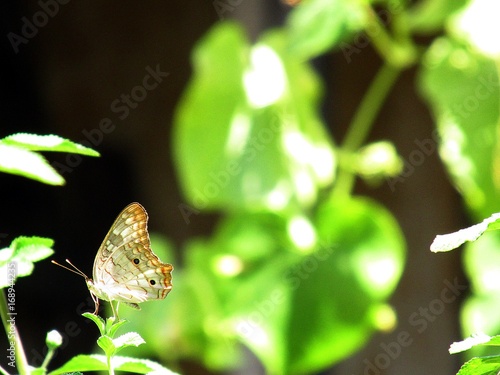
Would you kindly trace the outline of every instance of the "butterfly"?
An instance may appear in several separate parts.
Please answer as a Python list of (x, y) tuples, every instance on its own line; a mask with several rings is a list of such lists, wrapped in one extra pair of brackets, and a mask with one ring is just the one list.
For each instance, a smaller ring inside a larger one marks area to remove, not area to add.
[(143, 206), (138, 203), (130, 203), (117, 217), (107, 234), (97, 253), (93, 267), (93, 278), (91, 279), (68, 260), (66, 260), (75, 270), (62, 265), (54, 261), (53, 263), (84, 277), (95, 305), (94, 315), (97, 315), (99, 307), (99, 299), (110, 302), (114, 316), (118, 321), (118, 304), (116, 310), (112, 301), (123, 302), (132, 307), (140, 309), (138, 304), (147, 300), (164, 299), (172, 288), (172, 277), (173, 265), (161, 262), (151, 249), (149, 235), (147, 229), (148, 215)]

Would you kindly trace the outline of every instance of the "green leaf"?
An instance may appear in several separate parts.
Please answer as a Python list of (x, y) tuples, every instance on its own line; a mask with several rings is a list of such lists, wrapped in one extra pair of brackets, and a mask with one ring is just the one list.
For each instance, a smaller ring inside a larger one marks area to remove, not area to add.
[(81, 315), (93, 321), (97, 326), (100, 332), (101, 336), (102, 336), (106, 335), (106, 327), (103, 317), (102, 319), (99, 315), (95, 315), (91, 313), (85, 312)]
[(97, 151), (56, 135), (40, 135), (24, 133), (19, 133), (0, 139), (0, 143), (7, 145), (32, 151), (40, 151), (63, 152), (78, 154), (97, 157), (101, 155)]
[(366, 15), (363, 2), (344, 0), (308, 0), (295, 7), (288, 18), (287, 27), (289, 36), (289, 45), (290, 53), (296, 54), (302, 58), (307, 59), (315, 57), (331, 49), (340, 43), (363, 29), (366, 24)]
[(469, 349), (475, 346), (483, 344), (485, 345), (489, 344), (490, 345), (500, 345), (500, 340), (498, 336), (494, 340), (489, 336), (483, 333), (479, 333), (471, 336), (459, 342), (455, 342), (451, 345), (449, 350), (450, 354), (455, 354)]
[(496, 61), (500, 56), (500, 48), (493, 35), (500, 33), (500, 28), (497, 15), (500, 9), (497, 2), (478, 0), (470, 0), (467, 5), (457, 16), (452, 18), (448, 27), (450, 34), (457, 38), (464, 41), (474, 50), (479, 53), (489, 57)]
[(432, 45), (425, 55), (419, 82), (424, 95), (430, 104), (437, 122), (440, 137), (439, 148), (440, 154), (455, 185), (464, 198), (466, 203), (476, 217), (484, 218), (495, 212), (500, 212), (500, 191), (497, 178), (499, 151), (498, 123), (499, 119), (500, 86), (495, 62), (473, 52), (466, 46), (448, 38), (438, 38)]
[[(232, 319), (235, 332), (243, 343), (251, 349), (264, 365), (268, 373), (279, 373), (296, 374), (319, 371), (343, 359), (357, 350), (366, 343), (371, 333), (384, 325), (376, 316), (382, 305), (394, 290), (402, 272), (404, 260), (404, 240), (396, 221), (385, 209), (370, 201), (359, 199), (328, 203), (320, 206), (315, 222), (319, 240), (316, 250), (307, 254), (285, 253), (270, 259), (238, 286), (239, 292), (228, 309), (236, 315)], [(307, 330), (296, 329), (304, 322), (308, 322)]]
[(136, 347), (145, 343), (144, 339), (137, 333), (135, 332), (129, 332), (127, 333), (122, 335), (114, 339), (113, 338), (113, 342), (117, 352), (122, 349), (129, 346), (134, 346)]
[(40, 135), (23, 133), (19, 133), (0, 139), (0, 171), (23, 176), (29, 178), (48, 184), (55, 185), (62, 185), (65, 183), (64, 179), (38, 151), (47, 151), (66, 152), (90, 156), (99, 156), (99, 153), (89, 148), (60, 137), (55, 135)]
[(444, 28), (447, 22), (451, 17), (455, 13), (465, 6), (468, 2), (468, 0), (426, 0), (418, 2), (410, 9), (405, 18), (407, 26), (416, 32), (428, 34), (437, 32)]
[(127, 321), (123, 320), (117, 321), (116, 322), (114, 317), (111, 317), (106, 319), (105, 328), (105, 334), (112, 338), (113, 338), (117, 331), (120, 327), (127, 323)]
[(39, 237), (27, 237), (21, 236), (13, 240), (8, 248), (0, 250), (0, 289), (8, 286), (18, 278), (30, 275), (34, 268), (34, 262), (42, 260), (53, 254), (52, 246), (54, 242), (51, 239)]
[[(319, 81), (309, 66), (286, 54), (284, 34), (277, 32), (266, 33), (255, 46), (249, 46), (240, 28), (231, 23), (222, 23), (215, 27), (196, 47), (194, 57), (195, 74), (188, 87), (176, 114), (174, 140), (175, 156), (184, 194), (195, 209), (218, 209), (232, 211), (237, 209), (256, 210), (281, 210), (288, 203), (309, 206), (315, 199), (319, 189), (331, 183), (334, 177), (335, 163), (334, 153), (318, 113), (318, 102), (320, 91)], [(209, 133), (210, 137), (201, 136)]]
[(61, 175), (52, 167), (42, 155), (25, 149), (0, 143), (0, 172), (3, 172), (18, 175), (33, 179), (51, 185), (63, 185), (65, 181)]
[(97, 339), (97, 343), (100, 348), (104, 351), (107, 357), (112, 357), (117, 351), (117, 349), (112, 339), (108, 336), (101, 336)]
[(478, 375), (497, 374), (500, 366), (500, 356), (487, 356), (489, 357), (474, 358), (464, 364), (460, 369), (457, 375)]
[[(486, 236), (482, 236), (477, 240), (466, 245), (464, 253), (464, 264), (466, 273), (470, 281), (472, 294), (468, 295), (461, 309), (461, 321), (462, 331), (464, 336), (471, 335), (477, 332), (485, 332), (491, 335), (496, 334), (500, 334), (500, 316), (491, 312), (500, 309), (500, 284), (497, 277), (500, 273), (500, 252), (498, 251), (500, 244), (500, 233), (494, 232)], [(467, 355), (474, 356), (494, 354), (498, 353), (498, 350), (493, 350), (483, 346), (476, 346), (471, 349)]]
[[(324, 251), (308, 261), (304, 260), (300, 265), (289, 277), (297, 285), (292, 298), (292, 309), (288, 324), (288, 339), (289, 347), (287, 355), (290, 367), (286, 373), (299, 373), (322, 368), (339, 361), (357, 350), (366, 343), (371, 333), (384, 323), (374, 320), (373, 312), (393, 293), (403, 271), (405, 255), (405, 244), (401, 230), (393, 216), (381, 206), (369, 200), (355, 198), (324, 203), (318, 210), (316, 224), (319, 240), (325, 250), (332, 249), (331, 255)], [(308, 330), (295, 330), (300, 322), (309, 321)]]
[(431, 251), (436, 252), (440, 252), (449, 251), (455, 249), (467, 241), (476, 241), (486, 230), (497, 230), (500, 226), (500, 213), (496, 213), (491, 216), (480, 223), (464, 229), (459, 230), (459, 231), (444, 235), (437, 235), (430, 247)]
[[(150, 360), (116, 356), (111, 359), (116, 371), (123, 371), (141, 374), (154, 373), (160, 375), (178, 375), (175, 373)], [(95, 371), (108, 371), (106, 357), (102, 355), (78, 355), (59, 368), (49, 373), (49, 375), (57, 375), (69, 372), (74, 372), (78, 371), (82, 372)]]

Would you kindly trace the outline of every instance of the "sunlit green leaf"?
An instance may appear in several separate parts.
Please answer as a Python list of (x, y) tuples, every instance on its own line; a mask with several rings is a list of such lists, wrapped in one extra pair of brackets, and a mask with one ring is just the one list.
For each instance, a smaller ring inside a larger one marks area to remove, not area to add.
[[(317, 77), (307, 65), (286, 55), (284, 37), (280, 32), (271, 32), (263, 36), (256, 45), (250, 46), (240, 28), (230, 23), (222, 23), (213, 29), (197, 47), (194, 56), (195, 75), (188, 86), (176, 116), (174, 147), (184, 193), (195, 210), (208, 209), (232, 210), (241, 208), (255, 210), (261, 209), (274, 210), (282, 209), (289, 202), (308, 206), (313, 202), (320, 187), (332, 183), (335, 167), (334, 153), (317, 111), (320, 88)], [(210, 134), (210, 137), (200, 137), (199, 134)]]
[(450, 354), (453, 354), (468, 350), (473, 347), (479, 345), (500, 346), (500, 336), (491, 337), (483, 333), (477, 333), (479, 334), (474, 334), (459, 342), (455, 342), (451, 345), (449, 350)]
[(500, 5), (497, 1), (481, 0), (471, 0), (465, 8), (461, 10), (457, 16), (452, 18), (449, 24), (449, 29), (451, 34), (460, 39), (464, 40), (476, 51), (493, 59), (498, 59), (500, 56), (500, 47), (496, 37), (500, 32), (500, 27), (497, 16), (500, 11)]
[(19, 175), (52, 185), (64, 185), (64, 179), (59, 174), (47, 161), (42, 155), (32, 151), (15, 146), (11, 146), (0, 143), (0, 172), (9, 173)]
[[(154, 373), (160, 375), (177, 375), (177, 374), (150, 360), (115, 356), (112, 360), (115, 370), (141, 374)], [(56, 375), (78, 371), (84, 372), (93, 371), (107, 371), (107, 366), (106, 357), (102, 355), (78, 355), (59, 368), (49, 373), (49, 375)]]
[(113, 356), (117, 351), (117, 349), (113, 341), (110, 337), (106, 336), (101, 336), (97, 339), (97, 343), (100, 348), (104, 351), (107, 356)]
[(497, 374), (500, 366), (500, 356), (496, 355), (492, 356), (478, 358), (474, 358), (464, 364), (460, 369), (457, 375), (464, 375), (493, 374)]
[(90, 156), (97, 156), (101, 155), (97, 151), (56, 135), (41, 135), (25, 133), (19, 133), (0, 139), (1, 144), (9, 145), (28, 150), (35, 151), (65, 152)]
[(451, 15), (461, 9), (465, 5), (467, 4), (468, 0), (424, 0), (418, 2), (409, 10), (408, 14), (403, 14), (408, 27), (420, 33), (435, 33), (444, 28)]
[(55, 135), (41, 135), (22, 133), (11, 135), (0, 140), (0, 172), (4, 172), (19, 175), (52, 185), (63, 185), (65, 182), (63, 178), (38, 151), (44, 151), (67, 152), (90, 156), (99, 156), (99, 153), (89, 148), (60, 137)]
[(302, 58), (312, 58), (337, 46), (341, 42), (352, 36), (366, 25), (366, 14), (364, 6), (361, 2), (345, 0), (310, 0), (304, 1), (293, 10), (288, 19), (289, 47), (291, 53), (299, 55)]
[(470, 227), (459, 230), (459, 231), (444, 235), (437, 235), (430, 247), (431, 251), (436, 252), (447, 251), (455, 249), (467, 241), (476, 241), (486, 230), (497, 230), (500, 226), (500, 213), (496, 213), (479, 223)]
[[(500, 334), (500, 317), (496, 314), (490, 313), (500, 308), (500, 281), (498, 275), (500, 275), (500, 252), (498, 251), (500, 244), (500, 235), (494, 232), (487, 235), (480, 237), (477, 241), (467, 244), (464, 253), (464, 264), (466, 272), (471, 284), (471, 289), (475, 292), (468, 296), (465, 301), (461, 310), (461, 321), (462, 331), (465, 336), (471, 335), (478, 332), (484, 332), (491, 335), (496, 334)], [(472, 356), (494, 354), (499, 352), (486, 347), (480, 346), (473, 348), (465, 354)]]
[(430, 104), (437, 122), (440, 138), (440, 154), (454, 183), (463, 196), (468, 206), (477, 217), (483, 218), (500, 211), (500, 192), (498, 181), (499, 152), (498, 131), (500, 88), (497, 70), (495, 62), (473, 53), (466, 47), (450, 39), (440, 38), (434, 42), (425, 57), (420, 78), (420, 84), (424, 95)]
[(115, 346), (117, 351), (125, 347), (131, 346), (135, 346), (136, 347), (145, 343), (144, 339), (138, 334), (135, 332), (128, 332), (112, 340)]
[(0, 289), (9, 286), (18, 277), (28, 276), (32, 273), (34, 266), (34, 262), (42, 260), (53, 254), (52, 246), (54, 242), (51, 239), (39, 237), (27, 237), (21, 236), (13, 240), (8, 248), (0, 250)]
[[(322, 369), (340, 360), (361, 347), (378, 327), (373, 314), (393, 291), (402, 272), (404, 260), (404, 242), (399, 228), (393, 217), (381, 207), (370, 201), (356, 199), (344, 202), (330, 203), (321, 206), (315, 223), (320, 240), (315, 251), (308, 253), (289, 252), (270, 259), (239, 284), (239, 293), (229, 310), (234, 314), (233, 327), (240, 340), (252, 350), (262, 362), (269, 373), (298, 374)], [(304, 322), (308, 322), (307, 329), (296, 329)]]

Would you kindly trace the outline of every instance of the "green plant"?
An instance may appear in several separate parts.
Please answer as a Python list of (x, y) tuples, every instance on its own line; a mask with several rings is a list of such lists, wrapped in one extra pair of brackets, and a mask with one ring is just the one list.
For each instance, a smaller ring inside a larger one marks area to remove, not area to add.
[[(358, 177), (370, 183), (385, 181), (393, 192), (421, 164), (399, 158), (391, 141), (381, 140), (367, 145), (367, 139), (379, 111), (402, 71), (418, 68), (417, 86), (436, 117), (436, 131), (425, 140), (416, 140), (418, 157), (425, 158), (439, 149), (442, 160), (475, 215), (490, 211), (498, 204), (495, 173), (483, 173), (484, 164), (493, 172), (497, 158), (498, 94), (497, 55), (484, 50), (486, 34), (480, 34), (481, 24), (472, 24), (478, 7), (488, 8), (483, 14), (495, 14), (493, 2), (448, 0), (411, 2), (397, 1), (304, 0), (289, 13), (284, 26), (263, 32), (254, 43), (248, 42), (241, 27), (233, 22), (218, 23), (194, 48), (192, 58), (194, 73), (177, 108), (173, 140), (175, 162), (186, 201), (178, 206), (187, 225), (202, 212), (218, 212), (221, 216), (210, 238), (189, 240), (184, 249), (184, 267), (177, 275), (177, 292), (166, 313), (172, 318), (163, 331), (169, 342), (177, 342), (179, 349), (174, 356), (196, 357), (211, 368), (224, 369), (240, 365), (241, 356), (237, 343), (248, 346), (270, 374), (314, 373), (343, 359), (360, 349), (375, 330), (391, 329), (397, 321), (387, 301), (396, 286), (403, 269), (406, 246), (397, 222), (385, 208), (371, 199), (353, 196), (353, 185)], [(321, 80), (307, 61), (329, 51), (342, 53), (348, 63), (360, 54), (369, 42), (379, 55), (383, 63), (362, 99), (342, 143), (329, 136), (319, 110), (323, 90)], [(429, 44), (418, 44), (420, 36), (433, 37)], [(306, 330), (298, 329), (305, 320), (311, 326)], [(489, 18), (484, 24), (494, 28), (496, 23)]]
[[(497, 348), (500, 344), (500, 335), (490, 337), (481, 330), (472, 334), (467, 338), (460, 342), (453, 343), (449, 350), (451, 354), (459, 353), (473, 348), (474, 354), (483, 353), (483, 355), (472, 358), (464, 364), (457, 375), (468, 375), (492, 373), (497, 374), (500, 368), (500, 355)], [(479, 240), (485, 232), (493, 232), (483, 238), (485, 240), (494, 241), (494, 238), (487, 238), (500, 228), (500, 213), (495, 213), (480, 223), (470, 227), (462, 229), (456, 232), (444, 235), (437, 235), (431, 246), (431, 251), (436, 252), (450, 251), (457, 248), (467, 242), (475, 242)], [(481, 264), (477, 265), (481, 272), (487, 271), (487, 273), (475, 278), (477, 288), (475, 294), (469, 302), (473, 304), (473, 308), (477, 306), (478, 300), (486, 297), (487, 305), (491, 305), (492, 301), (488, 301), (489, 295), (489, 291), (496, 288), (496, 285), (492, 285), (492, 276), (495, 278), (498, 267), (491, 257), (482, 259)], [(482, 321), (481, 323), (491, 324), (491, 321), (496, 322), (495, 317), (488, 316), (486, 321)], [(492, 254), (498, 251), (494, 248), (486, 248)], [(495, 326), (485, 327), (486, 329), (495, 331)], [(491, 355), (486, 356), (484, 354), (486, 349)], [(486, 269), (486, 263), (491, 264)], [(475, 275), (474, 269), (471, 275)], [(481, 284), (476, 282), (481, 280)]]
[[(0, 250), (0, 318), (5, 329), (9, 345), (8, 352), (8, 365), (22, 375), (36, 375), (72, 373), (79, 373), (83, 371), (106, 371), (111, 375), (117, 370), (141, 374), (153, 372), (160, 374), (173, 375), (176, 374), (152, 361), (115, 355), (125, 347), (142, 345), (144, 341), (136, 332), (129, 332), (115, 338), (116, 331), (127, 322), (117, 321), (113, 318), (104, 319), (85, 312), (83, 316), (93, 321), (97, 326), (101, 334), (97, 341), (98, 346), (104, 351), (105, 355), (77, 355), (59, 368), (48, 372), (48, 365), (54, 353), (62, 343), (62, 336), (55, 330), (49, 332), (46, 337), (47, 353), (40, 367), (34, 368), (28, 363), (21, 338), (16, 325), (17, 316), (15, 283), (17, 278), (31, 275), (35, 263), (52, 255), (53, 240), (47, 238), (22, 236), (13, 240), (9, 247)], [(16, 134), (0, 139), (0, 171), (16, 174), (50, 184), (59, 185), (64, 184), (64, 179), (59, 173), (38, 151), (52, 151), (65, 152), (90, 156), (99, 156), (97, 152), (91, 149), (54, 135)], [(0, 374), (5, 375), (12, 373), (8, 369), (0, 367)]]

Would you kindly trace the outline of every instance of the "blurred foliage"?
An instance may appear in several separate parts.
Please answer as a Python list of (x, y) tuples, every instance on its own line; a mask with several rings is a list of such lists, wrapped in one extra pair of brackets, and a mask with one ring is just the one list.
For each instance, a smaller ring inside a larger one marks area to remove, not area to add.
[[(381, 205), (367, 198), (353, 196), (352, 189), (357, 176), (371, 183), (387, 182), (392, 191), (397, 186), (404, 163), (389, 140), (381, 140), (369, 145), (366, 141), (377, 114), (402, 71), (414, 67), (418, 68), (417, 87), (427, 102), (436, 120), (436, 132), (418, 144), (423, 158), (437, 150), (472, 216), (479, 219), (499, 211), (498, 134), (499, 104), (497, 18), (500, 9), (496, 2), (481, 0), (424, 0), (411, 3), (403, 0), (304, 0), (291, 10), (283, 26), (261, 34), (254, 43), (249, 42), (241, 26), (234, 22), (219, 22), (198, 43), (192, 53), (193, 75), (177, 108), (173, 140), (175, 164), (186, 201), (178, 207), (187, 225), (200, 214), (211, 211), (220, 213), (220, 218), (210, 238), (194, 238), (184, 245), (182, 266), (175, 269), (175, 288), (166, 307), (151, 312), (151, 317), (161, 314), (166, 318), (154, 330), (164, 338), (155, 344), (155, 354), (167, 361), (193, 357), (212, 369), (223, 370), (242, 365), (241, 343), (255, 354), (269, 374), (310, 374), (331, 366), (363, 347), (373, 332), (395, 327), (394, 315), (387, 302), (398, 283), (405, 261), (405, 242), (396, 219)], [(313, 69), (309, 60), (327, 52), (342, 53), (348, 63), (369, 45), (380, 55), (383, 64), (366, 92), (341, 144), (329, 134), (319, 109), (323, 94), (322, 80)], [(485, 271), (490, 276), (498, 237), (469, 244), (465, 266), (475, 288), (463, 311), (464, 333), (477, 329), (477, 322), (488, 322), (485, 328), (500, 331), (500, 322), (495, 307), (500, 305), (495, 288), (485, 288)], [(428, 45), (417, 44), (419, 36), (433, 37)]]

